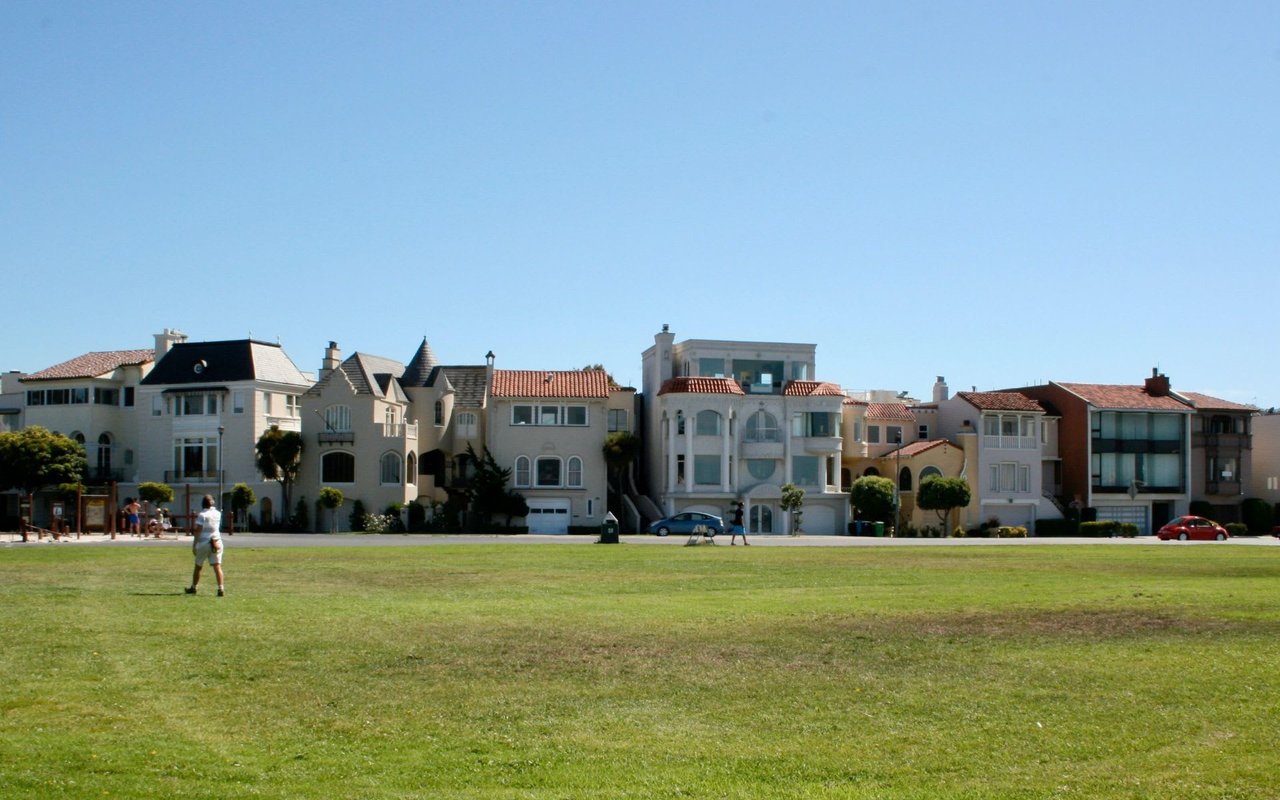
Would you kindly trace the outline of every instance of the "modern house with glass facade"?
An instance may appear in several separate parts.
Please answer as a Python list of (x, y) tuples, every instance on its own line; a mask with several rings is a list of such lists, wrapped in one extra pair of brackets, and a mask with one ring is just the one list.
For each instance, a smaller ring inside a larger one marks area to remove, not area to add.
[(826, 534), (845, 532), (848, 519), (848, 497), (840, 491), (843, 393), (837, 385), (814, 380), (816, 345), (750, 341), (688, 340), (677, 343), (666, 325), (642, 356), (645, 421), (643, 464), (649, 493), (664, 515), (694, 510), (726, 517), (734, 503), (743, 501), (750, 533), (789, 533), (789, 524), (780, 505), (782, 485), (790, 483), (804, 490), (802, 530), (807, 533)]

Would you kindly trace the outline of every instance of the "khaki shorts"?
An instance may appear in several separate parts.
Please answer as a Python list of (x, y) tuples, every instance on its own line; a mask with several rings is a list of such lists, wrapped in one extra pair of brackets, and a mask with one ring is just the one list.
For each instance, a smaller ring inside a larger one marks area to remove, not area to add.
[(215, 538), (205, 542), (199, 542), (194, 545), (195, 563), (196, 566), (202, 566), (206, 561), (212, 565), (220, 565), (222, 562), (222, 556), (223, 548), (220, 539)]

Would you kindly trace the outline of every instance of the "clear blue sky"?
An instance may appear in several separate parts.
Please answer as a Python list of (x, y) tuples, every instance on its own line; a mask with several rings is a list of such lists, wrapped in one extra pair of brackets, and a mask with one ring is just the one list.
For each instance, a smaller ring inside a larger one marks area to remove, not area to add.
[(1157, 365), (1177, 387), (1264, 406), (1280, 405), (1280, 373), (1275, 364), (1280, 255), (1280, 2), (1259, 2), (506, 3), (30, 2), (0, 3), (0, 256), (7, 321), (0, 343), (0, 370), (34, 371), (88, 351), (150, 347), (154, 332), (175, 326), (199, 341), (251, 336), (281, 343), (304, 371), (318, 368), (325, 343), (408, 361), (424, 334), (443, 363), (477, 363), (492, 349), (501, 368), (560, 369), (601, 362), (622, 381), (639, 384), (640, 354), (665, 322), (678, 337), (815, 342), (818, 377), (851, 389), (888, 388), (925, 396), (939, 373), (956, 389), (992, 389), (1048, 380), (1137, 384)]

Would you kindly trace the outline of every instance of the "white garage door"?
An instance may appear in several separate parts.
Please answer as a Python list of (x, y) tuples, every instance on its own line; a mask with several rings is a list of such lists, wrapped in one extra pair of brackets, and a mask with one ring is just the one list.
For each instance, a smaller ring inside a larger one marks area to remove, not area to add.
[(565, 534), (569, 533), (570, 511), (570, 504), (568, 500), (526, 500), (529, 507), (529, 513), (526, 519), (529, 534)]

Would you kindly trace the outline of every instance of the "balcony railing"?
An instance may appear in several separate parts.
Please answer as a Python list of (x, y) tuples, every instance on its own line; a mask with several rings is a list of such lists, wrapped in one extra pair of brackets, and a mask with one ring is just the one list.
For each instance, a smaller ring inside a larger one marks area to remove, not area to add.
[(326, 431), (318, 433), (318, 440), (322, 443), (344, 443), (353, 444), (355, 439), (353, 431)]
[(416, 438), (418, 434), (418, 425), (415, 423), (383, 423), (383, 438)]
[(1039, 446), (1037, 437), (1031, 436), (983, 435), (983, 444), (985, 448), (1008, 449), (1035, 449)]

